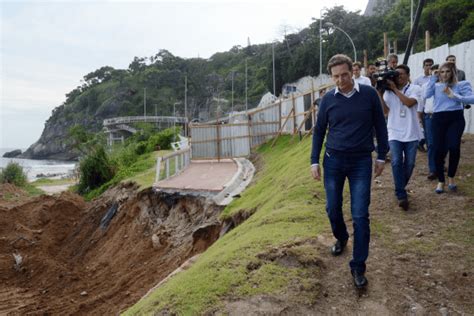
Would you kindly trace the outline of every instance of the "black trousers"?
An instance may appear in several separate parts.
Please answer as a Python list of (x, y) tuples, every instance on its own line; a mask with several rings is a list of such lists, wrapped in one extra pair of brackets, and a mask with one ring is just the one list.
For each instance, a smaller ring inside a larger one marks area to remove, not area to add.
[(456, 173), (460, 158), (461, 139), (465, 126), (465, 122), (463, 110), (437, 112), (433, 114), (432, 121), (433, 143), (433, 147), (435, 154), (436, 173), (437, 173), (439, 182), (445, 182), (444, 167), (444, 162), (448, 152), (449, 154), (448, 177), (454, 177)]

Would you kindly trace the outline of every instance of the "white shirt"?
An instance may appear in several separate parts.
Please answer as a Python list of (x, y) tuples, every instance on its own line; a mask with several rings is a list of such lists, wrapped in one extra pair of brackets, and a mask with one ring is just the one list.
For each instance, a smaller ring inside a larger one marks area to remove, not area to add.
[(335, 96), (338, 93), (342, 95), (347, 98), (349, 98), (357, 92), (359, 92), (359, 85), (354, 79), (353, 81), (353, 88), (350, 92), (346, 93), (344, 93), (337, 88), (339, 87), (336, 86), (334, 94)]
[[(388, 125), (387, 123), (389, 141), (394, 140), (403, 142), (407, 142), (419, 140), (423, 138), (423, 134), (419, 122), (417, 114), (417, 105), (410, 107), (403, 104), (396, 94), (391, 91), (387, 90), (382, 97), (390, 110), (388, 116)], [(412, 84), (407, 84), (401, 91), (406, 97), (416, 99), (418, 104), (422, 101), (421, 93), (421, 89), (419, 86)]]
[(357, 78), (353, 77), (353, 80), (359, 84), (363, 84), (371, 86), (371, 82), (369, 78), (361, 75)]
[(429, 82), (430, 76), (431, 75), (424, 76), (426, 75), (422, 75), (416, 79), (415, 80), (413, 83), (421, 87)]
[[(434, 97), (433, 95), (431, 98), (425, 99), (422, 98), (421, 102), (418, 103), (418, 112), (422, 112), (426, 113), (431, 114), (433, 113)], [(420, 95), (424, 96), (428, 84), (427, 83), (422, 86), (422, 94)]]

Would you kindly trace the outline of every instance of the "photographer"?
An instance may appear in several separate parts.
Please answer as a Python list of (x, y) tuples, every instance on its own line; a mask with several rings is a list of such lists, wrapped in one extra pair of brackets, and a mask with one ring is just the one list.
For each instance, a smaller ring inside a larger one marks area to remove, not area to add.
[(435, 158), (436, 172), (439, 182), (435, 190), (436, 193), (440, 194), (444, 192), (445, 177), (444, 172), (444, 161), (449, 150), (448, 183), (448, 189), (451, 191), (457, 191), (457, 186), (454, 180), (460, 157), (461, 138), (465, 127), (465, 122), (463, 110), (463, 103), (474, 103), (474, 96), (471, 85), (468, 81), (457, 81), (456, 67), (454, 63), (446, 62), (439, 69), (439, 76), (437, 72), (432, 76), (426, 88), (424, 98), (434, 97), (432, 124), (433, 138), (433, 145), (435, 153)]
[(422, 133), (418, 119), (417, 110), (417, 106), (421, 101), (421, 89), (418, 85), (411, 84), (409, 79), (410, 71), (409, 67), (405, 65), (398, 65), (395, 69), (398, 74), (394, 81), (387, 79), (387, 89), (383, 94), (382, 98), (385, 109), (388, 113), (388, 132), (389, 144), (392, 155), (391, 161), (393, 177), (395, 186), (395, 194), (398, 200), (399, 207), (406, 211), (409, 207), (408, 196), (405, 189), (412, 174), (415, 164), (418, 142), (421, 137)]

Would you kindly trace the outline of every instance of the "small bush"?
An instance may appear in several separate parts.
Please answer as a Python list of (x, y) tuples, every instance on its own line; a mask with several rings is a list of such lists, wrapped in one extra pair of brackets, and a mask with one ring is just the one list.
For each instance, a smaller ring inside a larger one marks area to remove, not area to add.
[(15, 162), (9, 162), (7, 166), (2, 170), (0, 170), (0, 183), (10, 183), (15, 185), (19, 187), (25, 186), (27, 183), (27, 177), (25, 172), (24, 171), (22, 166)]
[(148, 152), (154, 151), (160, 149), (160, 150), (164, 150), (171, 149), (171, 143), (178, 140), (179, 138), (178, 134), (180, 129), (178, 128), (169, 128), (157, 134), (152, 135), (148, 140)]
[(99, 147), (83, 158), (80, 162), (80, 177), (79, 181), (78, 188), (79, 193), (83, 194), (95, 189), (99, 187), (113, 178), (114, 174), (114, 170), (113, 165), (110, 161), (103, 147)]
[(112, 152), (110, 158), (114, 163), (116, 165), (120, 168), (127, 167), (131, 165), (136, 161), (137, 161), (139, 155), (137, 153), (136, 146), (138, 146), (134, 143), (131, 143), (126, 146), (123, 146), (115, 148)]
[(135, 148), (135, 152), (137, 155), (141, 155), (147, 152), (147, 143), (148, 142), (142, 141), (138, 143)]

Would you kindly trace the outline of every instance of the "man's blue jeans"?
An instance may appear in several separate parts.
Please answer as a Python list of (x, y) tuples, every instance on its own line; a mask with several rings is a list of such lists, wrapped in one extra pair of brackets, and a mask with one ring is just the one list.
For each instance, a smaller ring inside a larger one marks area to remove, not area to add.
[(433, 146), (433, 142), (432, 121), (432, 114), (429, 114), (425, 113), (424, 115), (425, 129), (425, 135), (427, 146), (428, 162), (429, 170), (430, 174), (436, 172), (435, 157), (435, 152)]
[(391, 157), (392, 172), (395, 186), (395, 194), (398, 200), (402, 200), (407, 199), (407, 193), (405, 188), (412, 174), (415, 165), (418, 141), (403, 142), (394, 140), (390, 140), (389, 143), (392, 156)]
[(344, 220), (342, 211), (344, 182), (348, 177), (351, 199), (351, 210), (354, 234), (353, 258), (350, 262), (350, 268), (359, 272), (364, 273), (366, 268), (365, 263), (368, 257), (370, 237), (370, 225), (368, 207), (369, 209), (370, 199), (372, 168), (372, 159), (370, 154), (355, 154), (335, 153), (327, 150), (325, 154), (323, 165), (324, 169), (324, 182), (327, 203), (326, 208), (331, 225), (333, 234), (336, 239), (343, 241), (347, 240), (349, 236)]

